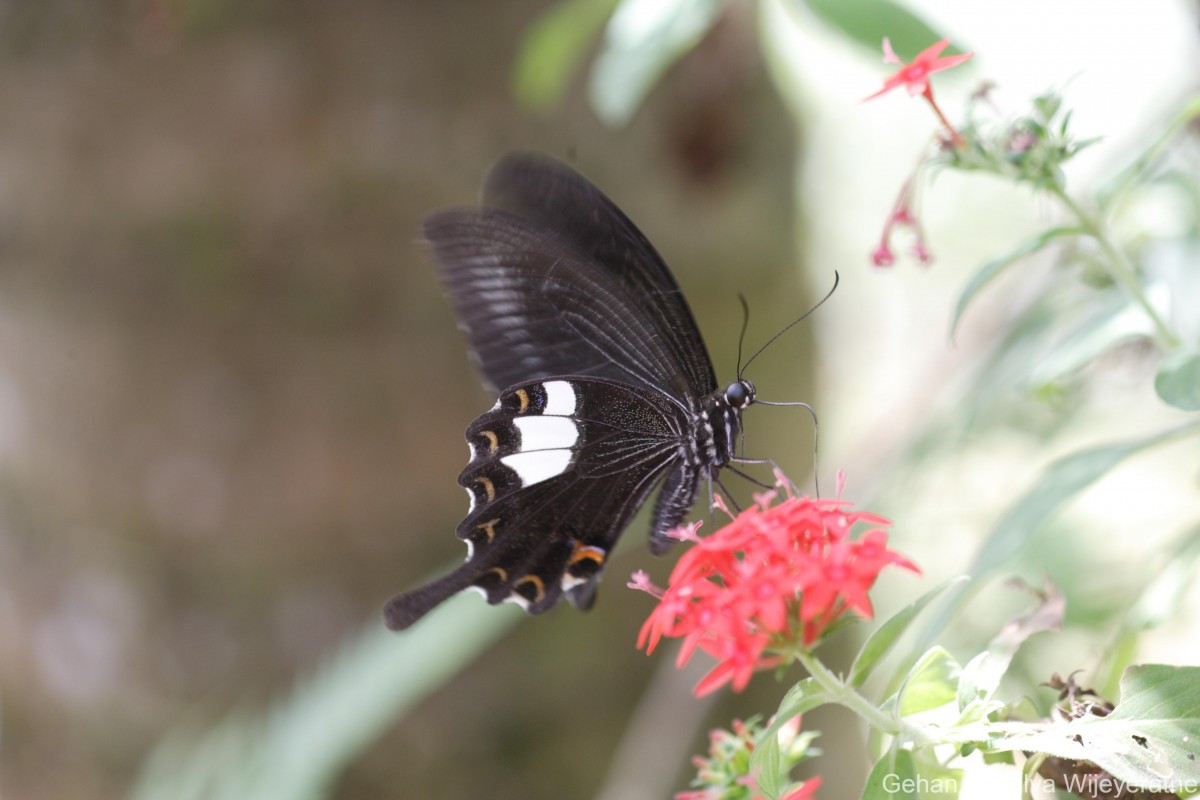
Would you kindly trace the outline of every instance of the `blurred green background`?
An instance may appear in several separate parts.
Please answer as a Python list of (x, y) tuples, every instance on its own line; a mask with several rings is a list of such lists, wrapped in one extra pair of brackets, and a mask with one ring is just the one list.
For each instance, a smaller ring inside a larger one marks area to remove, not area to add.
[[(803, 16), (784, 25), (780, 3), (732, 3), (696, 49), (668, 70), (627, 127), (605, 127), (589, 107), (583, 74), (571, 79), (562, 105), (539, 115), (517, 105), (510, 82), (517, 51), (545, 0), (287, 2), (50, 0), (0, 3), (0, 786), (7, 797), (43, 800), (125, 797), (163, 737), (198, 733), (237, 708), (250, 719), (378, 624), (381, 603), (463, 555), (452, 531), (466, 508), (455, 479), (466, 458), (461, 429), (488, 406), (416, 234), (423, 212), (472, 199), (488, 165), (509, 149), (539, 149), (573, 162), (635, 219), (673, 267), (694, 309), (722, 380), (733, 374), (742, 291), (750, 301), (752, 346), (807, 309), (841, 271), (843, 285), (830, 303), (756, 362), (752, 377), (764, 399), (812, 401), (822, 418), (821, 478), (847, 468), (850, 498), (879, 497), (883, 512), (911, 509), (895, 540), (935, 577), (964, 569), (987, 523), (1034, 475), (1044, 459), (1121, 423), (1137, 434), (1157, 420), (1128, 375), (1140, 376), (1136, 353), (1105, 383), (1087, 385), (1066, 410), (1014, 399), (972, 447), (915, 470), (911, 446), (952, 415), (971, 373), (1037, 282), (1014, 280), (947, 344), (948, 309), (968, 272), (1043, 222), (1047, 211), (1026, 193), (949, 176), (927, 192), (927, 220), (938, 263), (873, 272), (867, 259), (896, 192), (933, 127), (932, 116), (898, 95), (860, 105), (884, 75), (877, 56)], [(693, 676), (673, 676), (665, 654), (648, 659), (632, 646), (649, 602), (622, 586), (629, 571), (649, 566), (642, 520), (635, 522), (590, 615), (564, 607), (523, 625), (357, 750), (326, 788), (332, 798), (531, 798), (664, 796), (687, 785), (687, 754), (703, 749), (702, 725), (773, 709), (780, 689), (767, 676), (714, 710), (686, 698)], [(1015, 98), (1065, 84), (1084, 133), (1109, 137), (1079, 165), (1081, 182), (1123, 158), (1197, 82), (1196, 4), (969, 4), (932, 1), (913, 5), (978, 54), (970, 73), (947, 79), (946, 98), (991, 75)], [(802, 412), (756, 408), (747, 416), (750, 452), (769, 452), (794, 478), (811, 480), (812, 428)], [(1180, 516), (1170, 476), (1195, 489), (1193, 471), (1150, 467), (1135, 487), (1157, 487), (1162, 520)], [(849, 748), (821, 766), (832, 798), (861, 781), (862, 756)], [(650, 750), (621, 748), (632, 719), (658, 719)], [(898, 578), (883, 589), (907, 597), (922, 587)], [(457, 636), (446, 626), (428, 636), (434, 651)], [(1046, 442), (1050, 419), (1073, 436)], [(841, 717), (821, 721), (836, 743)], [(1146, 529), (1170, 527), (1143, 512)], [(640, 783), (632, 764), (656, 773)]]

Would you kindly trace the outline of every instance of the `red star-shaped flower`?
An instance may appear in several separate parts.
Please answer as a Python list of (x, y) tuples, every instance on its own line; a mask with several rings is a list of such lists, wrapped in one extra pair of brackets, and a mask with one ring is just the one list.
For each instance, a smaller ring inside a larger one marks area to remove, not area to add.
[(964, 62), (972, 57), (974, 53), (967, 53), (944, 57), (939, 57), (949, 44), (948, 39), (943, 39), (918, 54), (911, 64), (905, 64), (895, 53), (888, 38), (883, 38), (884, 63), (900, 64), (902, 68), (885, 80), (884, 88), (864, 99), (870, 100), (903, 85), (911, 96), (923, 95), (930, 92), (929, 75), (949, 69)]
[[(952, 56), (940, 57), (940, 53), (949, 45), (948, 40), (943, 39), (918, 54), (911, 64), (905, 64), (894, 52), (888, 38), (883, 37), (884, 62), (900, 64), (902, 68), (887, 79), (882, 89), (864, 99), (864, 103), (900, 86), (905, 86), (910, 95), (924, 97), (948, 132), (955, 147), (963, 147), (966, 143), (945, 117), (934, 98), (929, 79), (929, 75), (957, 66), (972, 57), (973, 52)], [(890, 252), (884, 248), (872, 255), (877, 266), (886, 266), (893, 260)]]

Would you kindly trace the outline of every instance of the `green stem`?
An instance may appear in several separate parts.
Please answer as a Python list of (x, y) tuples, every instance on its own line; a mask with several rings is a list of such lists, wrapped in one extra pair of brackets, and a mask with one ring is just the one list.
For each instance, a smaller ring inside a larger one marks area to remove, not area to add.
[(1136, 305), (1140, 307), (1153, 323), (1159, 339), (1167, 350), (1175, 349), (1180, 343), (1178, 338), (1149, 302), (1138, 279), (1136, 268), (1126, 255), (1109, 240), (1097, 219), (1086, 211), (1058, 185), (1051, 185), (1050, 190), (1077, 218), (1083, 231), (1096, 241), (1105, 255), (1108, 273)]
[(796, 657), (818, 684), (825, 690), (831, 701), (849, 708), (877, 730), (890, 735), (897, 735), (900, 731), (897, 721), (870, 702), (844, 681), (835, 675), (808, 650), (804, 648), (798, 648), (795, 653)]

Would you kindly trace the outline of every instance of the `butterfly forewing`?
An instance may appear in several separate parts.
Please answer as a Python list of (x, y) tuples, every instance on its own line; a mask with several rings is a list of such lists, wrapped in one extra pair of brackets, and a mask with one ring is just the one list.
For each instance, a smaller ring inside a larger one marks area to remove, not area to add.
[(486, 209), (448, 209), (430, 215), (423, 226), (442, 270), (442, 275), (480, 368), (494, 388), (504, 388), (518, 381), (563, 374), (605, 377), (651, 387), (680, 396), (691, 396), (686, 377), (669, 346), (662, 321), (640, 311), (633, 290), (614, 279), (606, 266), (573, 248), (560, 236), (506, 212)]
[(554, 159), (527, 152), (505, 156), (490, 171), (484, 183), (483, 204), (489, 207), (506, 210), (556, 234), (577, 251), (604, 268), (608, 279), (627, 288), (632, 305), (621, 310), (629, 314), (638, 310), (656, 325), (673, 363), (686, 379), (686, 390), (696, 397), (704, 397), (717, 389), (713, 368), (693, 317), (670, 270), (647, 238), (607, 196), (575, 171)]

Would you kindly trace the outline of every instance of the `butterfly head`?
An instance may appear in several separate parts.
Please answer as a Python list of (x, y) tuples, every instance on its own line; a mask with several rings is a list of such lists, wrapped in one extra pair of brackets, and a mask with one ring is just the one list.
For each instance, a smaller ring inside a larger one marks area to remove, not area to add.
[(754, 386), (750, 381), (743, 378), (729, 385), (725, 390), (724, 395), (726, 400), (731, 408), (739, 409), (743, 409), (755, 401), (756, 391)]

